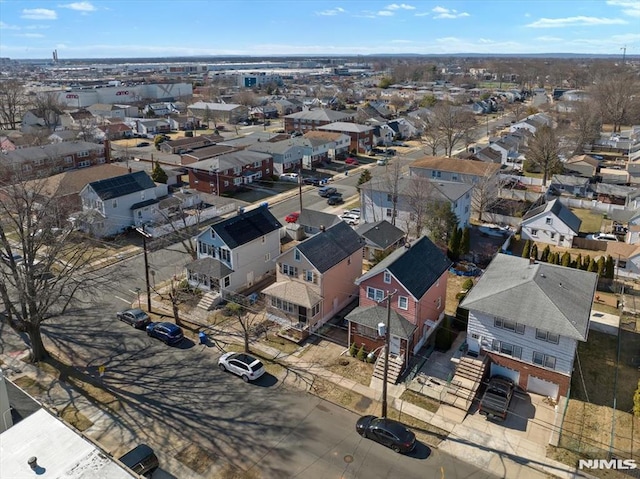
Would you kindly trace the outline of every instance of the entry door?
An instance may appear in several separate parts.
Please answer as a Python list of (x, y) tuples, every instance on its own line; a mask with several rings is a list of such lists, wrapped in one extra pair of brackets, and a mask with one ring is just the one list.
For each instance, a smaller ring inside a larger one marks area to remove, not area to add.
[(251, 271), (247, 273), (247, 283), (249, 286), (253, 285), (254, 279), (254, 273), (255, 272)]
[(398, 355), (400, 354), (401, 346), (401, 338), (393, 335), (391, 335), (390, 338), (390, 342), (389, 353), (397, 356)]

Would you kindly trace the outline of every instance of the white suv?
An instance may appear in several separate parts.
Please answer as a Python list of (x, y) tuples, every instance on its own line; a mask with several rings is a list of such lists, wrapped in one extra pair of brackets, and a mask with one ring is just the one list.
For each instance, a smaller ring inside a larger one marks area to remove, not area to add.
[(283, 181), (298, 182), (299, 174), (297, 173), (286, 173), (279, 176), (280, 180)]
[(229, 371), (241, 377), (246, 382), (248, 382), (259, 378), (265, 373), (265, 369), (263, 363), (254, 357), (244, 353), (236, 353), (230, 352), (222, 355), (218, 361), (219, 368), (223, 371)]

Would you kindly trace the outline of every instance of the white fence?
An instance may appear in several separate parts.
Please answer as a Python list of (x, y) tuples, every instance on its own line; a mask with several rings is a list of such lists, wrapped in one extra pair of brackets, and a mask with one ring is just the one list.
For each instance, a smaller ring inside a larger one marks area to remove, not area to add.
[(169, 223), (158, 225), (149, 225), (145, 226), (145, 231), (150, 234), (153, 238), (158, 238), (175, 232), (187, 227), (195, 225), (200, 222), (235, 211), (236, 207), (235, 202), (218, 207), (212, 207), (204, 209), (195, 214), (187, 216), (186, 218), (177, 220)]
[(615, 210), (624, 210), (626, 206), (599, 202), (598, 200), (593, 200), (574, 198), (560, 196), (559, 199), (562, 204), (568, 207), (573, 208), (580, 208), (585, 209), (594, 210), (606, 213), (610, 213)]

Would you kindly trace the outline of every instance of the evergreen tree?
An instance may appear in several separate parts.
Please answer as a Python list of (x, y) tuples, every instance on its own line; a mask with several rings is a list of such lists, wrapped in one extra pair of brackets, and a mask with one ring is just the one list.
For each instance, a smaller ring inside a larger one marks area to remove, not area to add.
[(597, 270), (597, 264), (595, 260), (596, 259), (591, 259), (587, 267), (587, 271), (590, 272), (596, 272)]
[(583, 262), (581, 268), (583, 270), (587, 271), (591, 261), (590, 255), (586, 255), (583, 260)]
[(553, 264), (557, 265), (561, 265), (561, 256), (559, 252), (555, 252), (554, 255), (554, 259)]
[(465, 255), (469, 253), (470, 251), (470, 228), (466, 227), (463, 231), (461, 242), (461, 254)]
[(536, 261), (538, 258), (538, 249), (537, 244), (533, 243), (532, 247), (531, 248), (530, 257), (534, 258)]
[(600, 256), (597, 261), (597, 266), (596, 270), (599, 277), (604, 277), (606, 270), (606, 260), (604, 256)]
[(525, 242), (522, 253), (522, 257), (525, 258), (529, 258), (531, 253), (531, 242), (528, 238)]
[(166, 184), (168, 179), (168, 175), (160, 165), (158, 161), (156, 161), (154, 165), (151, 173), (151, 177), (154, 182)]
[(366, 168), (361, 174), (356, 185), (359, 186), (371, 180), (372, 176), (370, 171)]
[(615, 275), (615, 264), (613, 259), (611, 255), (608, 255), (606, 261), (606, 267), (605, 265), (606, 272), (604, 277), (608, 279), (614, 279)]
[(462, 234), (462, 230), (459, 228), (453, 228), (452, 234), (450, 236), (448, 245), (449, 255), (453, 260), (458, 260), (460, 253), (460, 247)]
[(550, 254), (551, 252), (550, 247), (548, 244), (543, 250), (540, 259), (540, 261), (546, 262), (550, 262), (549, 259)]
[(577, 269), (581, 269), (582, 263), (582, 257), (581, 253), (578, 253), (577, 257), (572, 266), (572, 267)]
[(562, 256), (561, 261), (561, 265), (565, 267), (570, 267), (571, 263), (571, 256), (569, 252), (565, 252)]

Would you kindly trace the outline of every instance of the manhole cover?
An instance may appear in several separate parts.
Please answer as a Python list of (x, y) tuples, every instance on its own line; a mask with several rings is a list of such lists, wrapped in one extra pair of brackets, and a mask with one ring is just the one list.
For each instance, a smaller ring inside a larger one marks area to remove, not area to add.
[(344, 458), (344, 462), (350, 464), (348, 463), (352, 463), (354, 459), (352, 455), (345, 455)]

